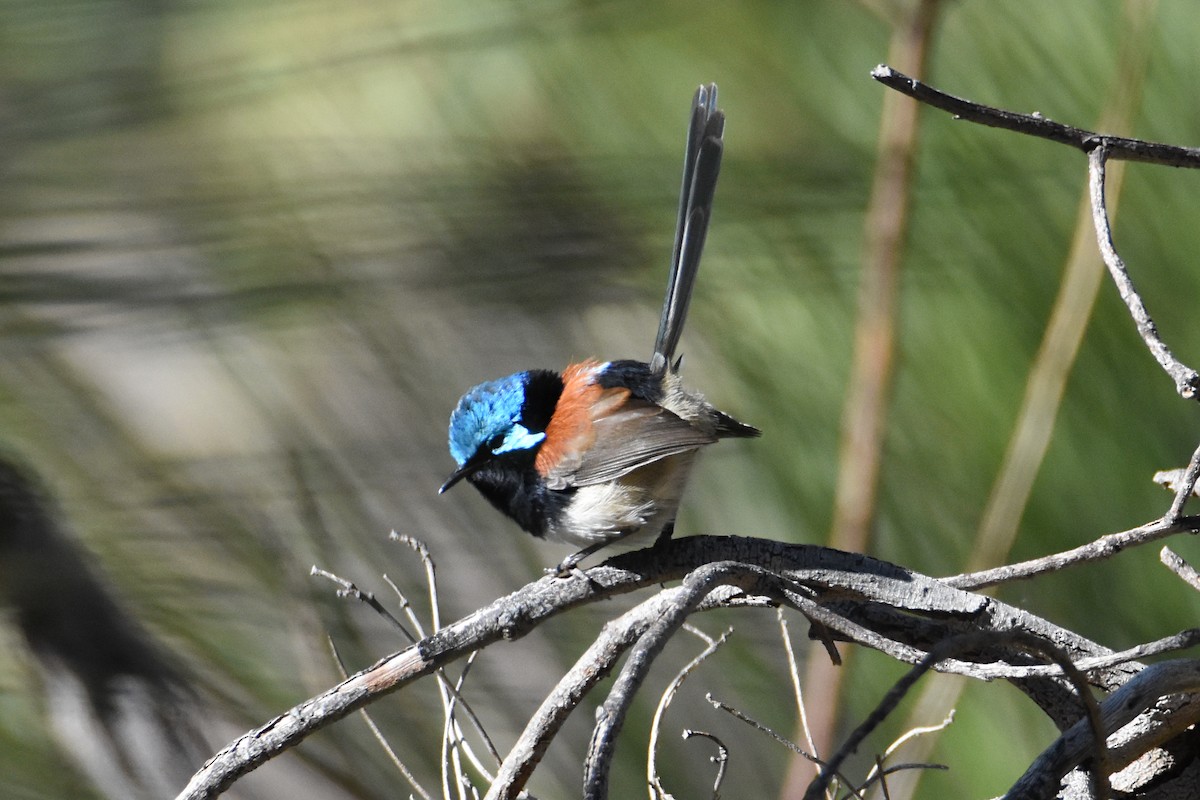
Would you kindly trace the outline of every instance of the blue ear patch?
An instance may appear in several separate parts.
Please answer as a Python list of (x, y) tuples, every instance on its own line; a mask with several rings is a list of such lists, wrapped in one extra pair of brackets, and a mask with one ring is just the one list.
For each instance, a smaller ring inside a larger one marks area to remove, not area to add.
[(491, 452), (498, 455), (508, 452), (530, 448), (542, 441), (545, 437), (545, 432), (531, 432), (518, 422), (510, 429), (501, 445)]
[(503, 442), (491, 452), (498, 454), (532, 447), (545, 438), (545, 433), (532, 433), (519, 423), (525, 396), (526, 373), (517, 373), (504, 378), (483, 383), (471, 389), (461, 398), (450, 419), (449, 430), (449, 450), (460, 468), (483, 446), (499, 435)]

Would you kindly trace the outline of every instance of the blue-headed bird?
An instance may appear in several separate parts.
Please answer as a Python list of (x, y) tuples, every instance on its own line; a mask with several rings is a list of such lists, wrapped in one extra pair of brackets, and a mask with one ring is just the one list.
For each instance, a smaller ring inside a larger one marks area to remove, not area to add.
[(560, 371), (529, 370), (475, 386), (459, 400), (449, 424), (449, 449), (458, 466), (441, 488), (442, 493), (464, 478), (498, 508), (534, 536), (565, 542), (581, 548), (550, 571), (561, 575), (575, 570), (579, 560), (614, 542), (637, 545), (669, 539), (687, 479), (699, 449), (723, 438), (759, 436), (760, 431), (716, 409), (697, 393), (682, 386), (675, 352), (682, 332), (708, 228), (723, 149), (724, 113), (716, 107), (716, 85), (700, 86), (692, 103), (676, 233), (667, 291), (651, 361), (585, 361)]

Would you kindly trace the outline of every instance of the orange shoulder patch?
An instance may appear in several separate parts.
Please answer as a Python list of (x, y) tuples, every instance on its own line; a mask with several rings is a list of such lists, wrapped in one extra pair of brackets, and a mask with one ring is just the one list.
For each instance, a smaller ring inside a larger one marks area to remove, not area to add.
[(546, 436), (535, 460), (535, 469), (544, 476), (578, 458), (594, 443), (595, 435), (592, 421), (614, 410), (623, 404), (630, 390), (617, 388), (605, 390), (592, 380), (601, 364), (593, 359), (568, 366), (562, 373), (564, 387), (545, 432)]

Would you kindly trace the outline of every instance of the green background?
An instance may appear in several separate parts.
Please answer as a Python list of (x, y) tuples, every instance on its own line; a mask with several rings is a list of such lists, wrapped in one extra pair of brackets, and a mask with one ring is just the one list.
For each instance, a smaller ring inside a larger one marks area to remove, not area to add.
[[(2, 2), (0, 33), (0, 446), (42, 475), (66, 525), (127, 607), (177, 655), (235, 730), (255, 725), (338, 680), (324, 641), (330, 634), (353, 670), (403, 645), (367, 610), (339, 599), (307, 570), (316, 563), (390, 600), (384, 572), (425, 609), (421, 564), (386, 536), (391, 529), (426, 540), (437, 561), (444, 621), (519, 587), (566, 552), (523, 535), (470, 490), (435, 493), (453, 465), (444, 445), (447, 414), (466, 387), (522, 369), (599, 358), (648, 358), (668, 261), (687, 103), (698, 82), (717, 81), (728, 120), (725, 158), (706, 255), (684, 343), (687, 382), (765, 436), (712, 448), (695, 474), (679, 529), (823, 543), (829, 534), (864, 237), (885, 90), (868, 77), (911, 7), (901, 2), (362, 2)], [(1087, 161), (1078, 151), (924, 112), (912, 187), (911, 227), (903, 255), (897, 358), (871, 552), (930, 575), (962, 570), (1009, 439), (1076, 229)], [(1200, 21), (1191, 2), (962, 2), (940, 4), (926, 72), (933, 85), (975, 100), (1094, 128), (1120, 90), (1136, 97), (1129, 134), (1183, 145), (1200, 141)], [(1112, 285), (1101, 286), (1010, 556), (1032, 558), (1157, 518), (1171, 500), (1149, 477), (1188, 460), (1200, 425), (1143, 347)], [(757, 611), (695, 620), (712, 634), (734, 623), (734, 642), (692, 676), (674, 709), (660, 768), (677, 796), (698, 796), (710, 782), (706, 745), (676, 740), (679, 727), (719, 731), (732, 748), (726, 796), (776, 797), (789, 761), (785, 750), (707, 707), (706, 690), (789, 736), (797, 723), (774, 615)], [(1185, 363), (1199, 361), (1196, 174), (1132, 164), (1122, 190), (1115, 238), (1164, 337)], [(1192, 626), (1200, 603), (1158, 564), (1154, 548), (1002, 590), (1001, 597), (1116, 649)], [(1002, 685), (970, 685), (932, 757), (952, 769), (925, 776), (920, 797), (998, 795), (1052, 739), (1054, 729), (1017, 691)], [(502, 748), (620, 602), (558, 619), (524, 640), (491, 648), (473, 668), (467, 692)], [(45, 725), (36, 663), (0, 615), (0, 796), (17, 798), (88, 797)], [(354, 717), (300, 746), (334, 773), (358, 775), (362, 797), (403, 796), (408, 790)], [(371, 710), (386, 735), (432, 788), (440, 720), (431, 686), (387, 699)], [(556, 744), (532, 785), (543, 798), (575, 795), (592, 714), (582, 709)], [(848, 665), (842, 732), (863, 718), (902, 669), (869, 653)], [(638, 795), (648, 705), (625, 728), (612, 796)], [(672, 644), (646, 691), (651, 699), (700, 645), (685, 635)], [(902, 715), (864, 747), (856, 774), (903, 728)]]

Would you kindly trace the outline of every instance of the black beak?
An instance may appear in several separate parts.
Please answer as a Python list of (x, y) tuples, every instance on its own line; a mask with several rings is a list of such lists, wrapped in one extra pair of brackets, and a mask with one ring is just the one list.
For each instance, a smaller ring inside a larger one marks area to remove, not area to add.
[(481, 464), (473, 464), (469, 462), (451, 474), (439, 490), (439, 494), (443, 494), (461, 480), (479, 468)]

